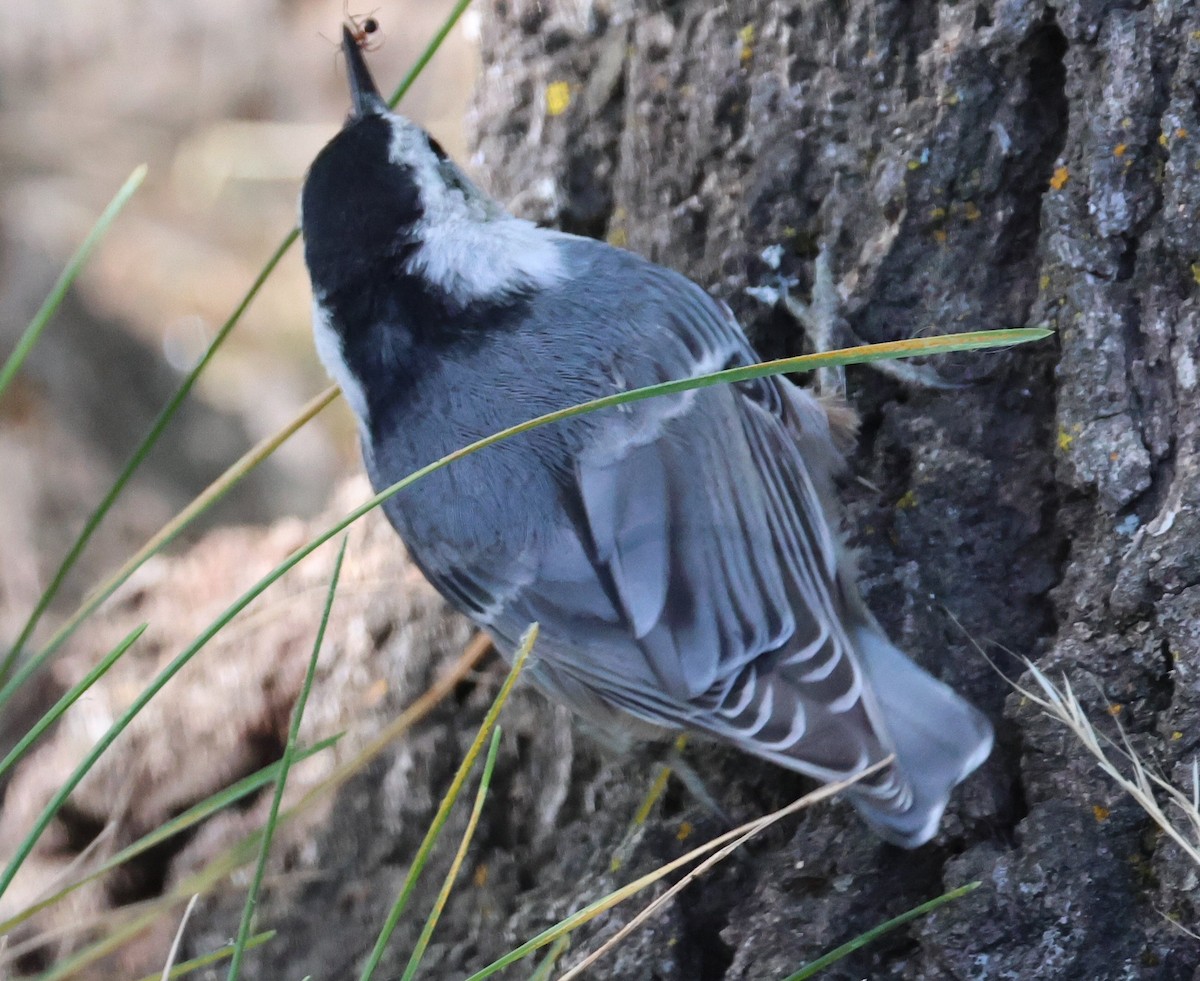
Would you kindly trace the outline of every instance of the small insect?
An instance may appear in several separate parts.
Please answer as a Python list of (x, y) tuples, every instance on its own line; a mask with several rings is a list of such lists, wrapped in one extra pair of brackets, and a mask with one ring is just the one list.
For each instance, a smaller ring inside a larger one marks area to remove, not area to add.
[(355, 43), (361, 50), (372, 51), (378, 48), (382, 43), (382, 36), (373, 38), (372, 35), (381, 34), (378, 20), (373, 15), (374, 11), (365, 17), (358, 17), (350, 13), (347, 3), (344, 7), (344, 13), (349, 26), (349, 29)]

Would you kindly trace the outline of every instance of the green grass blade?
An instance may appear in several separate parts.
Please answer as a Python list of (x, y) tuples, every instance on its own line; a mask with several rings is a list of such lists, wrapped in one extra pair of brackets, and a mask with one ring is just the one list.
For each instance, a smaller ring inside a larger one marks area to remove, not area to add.
[(348, 539), (344, 537), (335, 562), (320, 622), (302, 686), (293, 710), (287, 740), (281, 757), (269, 814), (264, 827), (259, 854), (250, 889), (245, 903), (228, 975), (229, 981), (237, 981), (247, 943), (251, 934), (251, 926), (280, 809), (287, 776), (297, 749), (301, 721), (314, 680), (318, 659), (323, 642), (340, 576)]
[[(156, 443), (205, 368), (286, 253), (299, 236), (299, 228), (294, 228), (286, 235), (262, 269), (241, 301), (216, 335), (206, 351), (165, 407), (100, 504), (90, 517), (36, 605), (16, 641), (0, 665), (0, 681), (8, 678), (37, 626), (95, 531), (141, 463)], [(209, 629), (198, 642), (183, 652), (163, 670), (155, 681), (101, 739), (47, 806), (0, 876), (0, 896), (4, 893), (48, 824), (74, 788), (132, 719), (215, 633)], [(459, 2), (396, 93), (396, 101), (403, 95), (436, 51), (466, 7), (466, 2)], [(47, 658), (40, 658), (25, 667), (0, 693), (0, 711), (18, 688)], [(277, 579), (278, 575), (269, 577), (252, 596), (243, 596), (245, 602), (235, 606), (239, 610)], [(232, 609), (214, 625), (219, 631), (237, 612)]]
[(570, 938), (568, 934), (560, 937), (555, 941), (529, 978), (529, 981), (550, 981), (551, 975), (558, 961), (570, 945)]
[[(283, 240), (264, 266), (243, 298), (215, 336), (203, 355), (159, 414), (147, 435), (136, 449), (98, 506), (88, 518), (82, 530), (53, 576), (0, 668), (0, 680), (7, 679), (41, 619), (98, 527), (169, 424), (205, 369), (284, 255), (299, 235), (298, 229), (293, 229)], [(8, 696), (0, 696), (1, 709)]]
[(144, 632), (148, 625), (144, 623), (129, 634), (75, 685), (61, 697), (17, 743), (0, 763), (0, 778), (16, 763), (41, 735), (63, 715), (100, 677), (104, 675)]
[(21, 866), (28, 857), (43, 833), (70, 795), (103, 754), (158, 692), (184, 665), (194, 652), (190, 647), (186, 659), (181, 655), (174, 659), (134, 701), (92, 748), (43, 809), (31, 830), (20, 843), (14, 855), (0, 875), (0, 896), (6, 891)]
[(374, 947), (360, 976), (360, 981), (370, 981), (382, 957), (392, 933), (405, 909), (422, 871), (468, 775), (476, 759), (495, 724), (500, 712), (537, 639), (538, 627), (534, 623), (525, 633), (507, 676), (485, 717), (477, 735), (459, 767), (417, 851), (401, 891), (391, 909)]
[(35, 656), (27, 660), (0, 691), (0, 709), (29, 677), (43, 666), (88, 618), (149, 559), (165, 548), (195, 521), (225, 496), (243, 479), (285, 442), (338, 397), (340, 393), (336, 386), (331, 386), (313, 398), (281, 429), (262, 440), (248, 451), (161, 529), (103, 583), (91, 592), (80, 606)]
[[(205, 955), (182, 962), (171, 969), (167, 976), (171, 979), (179, 978), (200, 969), (211, 965), (231, 956), (234, 948), (230, 945)], [(274, 938), (277, 932), (273, 930), (261, 933), (247, 939), (244, 946), (247, 950), (257, 948)], [(161, 981), (161, 975), (157, 973), (138, 980), (140, 981)]]
[[(62, 961), (36, 977), (35, 981), (62, 981), (75, 975), (83, 968), (117, 949), (119, 945), (135, 936), (151, 926), (158, 913), (153, 913), (148, 916), (139, 917), (114, 937), (107, 937)], [(231, 944), (216, 951), (174, 966), (168, 974), (170, 978), (181, 977), (231, 956), (233, 948)], [(276, 931), (267, 931), (252, 938), (247, 944), (248, 948), (260, 946), (275, 937)], [(162, 972), (156, 972), (138, 981), (160, 981)]]
[[(111, 915), (118, 923), (106, 936), (39, 975), (35, 981), (62, 981), (77, 974), (82, 969), (117, 950), (147, 930), (158, 920), (189, 900), (196, 893), (207, 894), (221, 881), (252, 858), (261, 833), (260, 829), (252, 833), (237, 844), (209, 861), (203, 869), (187, 876), (166, 895), (144, 903), (111, 911)], [(304, 752), (306, 756), (337, 740), (331, 738)]]
[[(247, 593), (212, 624), (187, 648), (162, 669), (149, 686), (137, 697), (93, 747), (44, 808), (31, 831), (22, 841), (13, 857), (0, 875), (0, 895), (4, 894), (20, 867), (31, 852), (36, 842), (69, 796), (107, 749), (152, 699), (204, 645), (208, 643), (250, 600)], [(288, 559), (272, 573), (265, 577), (252, 592), (256, 596), (296, 563)], [(312, 549), (301, 549), (303, 555), (311, 554)]]
[(389, 106), (393, 108), (400, 102), (440, 47), (449, 33), (470, 4), (472, 0), (458, 0), (445, 20), (388, 101)]
[(435, 679), (426, 690), (374, 736), (350, 759), (337, 766), (329, 775), (308, 790), (288, 814), (304, 812), (318, 800), (330, 795), (363, 770), (387, 748), (407, 733), (458, 687), (476, 668), (485, 655), (492, 650), (490, 639), (479, 633), (467, 646)]
[(950, 891), (881, 924), (833, 950), (807, 965), (788, 977), (784, 981), (805, 981), (851, 953), (867, 945), (889, 931), (927, 914), (940, 907), (972, 892), (981, 885), (981, 881), (976, 881)]
[[(128, 907), (110, 912), (119, 924), (112, 932), (79, 951), (52, 965), (36, 977), (33, 981), (63, 981), (76, 975), (85, 967), (111, 954), (126, 943), (147, 931), (161, 914), (157, 911), (139, 912), (139, 907)], [(172, 905), (181, 906), (186, 900), (181, 899)]]
[(415, 976), (441, 914), (444, 909), (458, 875), (477, 826), (490, 783), (502, 734), (501, 727), (497, 726), (494, 731), (473, 807), (465, 830), (449, 870), (408, 962), (401, 981), (411, 981)]
[[(467, 677), (490, 646), (476, 638), (428, 690), (409, 706), (353, 759), (335, 769), (334, 773), (304, 795), (301, 801), (283, 814), (282, 822), (300, 813), (358, 772), (364, 764), (423, 718)], [(165, 824), (114, 856), (85, 878), (69, 885), (56, 894), (0, 924), (0, 934), (6, 933), (42, 909), (114, 867), (207, 817), (220, 808), (257, 790), (273, 780), (278, 762), (250, 776)], [(262, 831), (255, 830), (211, 859), (204, 867), (177, 884), (171, 895), (159, 900), (157, 910), (150, 918), (164, 916), (194, 893), (206, 894), (234, 870), (252, 860)], [(147, 921), (139, 920), (91, 946), (82, 960), (72, 959), (80, 968), (112, 951), (144, 929)], [(339, 736), (323, 740), (300, 755), (304, 758), (337, 742)]]
[(135, 168), (104, 210), (57, 279), (50, 292), (37, 311), (13, 350), (0, 369), (0, 398), (36, 344), (42, 332), (62, 301), (95, 247), (104, 236), (115, 219), (144, 180), (148, 167), (143, 164)]
[[(111, 856), (85, 876), (63, 887), (54, 893), (8, 919), (0, 922), (0, 935), (7, 934), (39, 912), (57, 903), (71, 893), (174, 836), (193, 827), (219, 811), (256, 792), (276, 779), (280, 765), (278, 761), (253, 773), (189, 808)], [(294, 762), (298, 763), (336, 744), (340, 735), (322, 740), (297, 753)]]

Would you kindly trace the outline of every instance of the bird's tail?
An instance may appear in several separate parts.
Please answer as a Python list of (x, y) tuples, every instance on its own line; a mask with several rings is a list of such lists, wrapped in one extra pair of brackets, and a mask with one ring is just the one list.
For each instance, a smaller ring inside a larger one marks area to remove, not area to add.
[(877, 626), (872, 623), (856, 627), (850, 634), (888, 730), (897, 759), (897, 767), (912, 789), (911, 801), (904, 807), (889, 806), (865, 791), (851, 792), (851, 800), (864, 818), (884, 839), (905, 847), (917, 847), (935, 834), (951, 791), (987, 758), (993, 743), (992, 727), (986, 717), (947, 686), (921, 669), (891, 643)]

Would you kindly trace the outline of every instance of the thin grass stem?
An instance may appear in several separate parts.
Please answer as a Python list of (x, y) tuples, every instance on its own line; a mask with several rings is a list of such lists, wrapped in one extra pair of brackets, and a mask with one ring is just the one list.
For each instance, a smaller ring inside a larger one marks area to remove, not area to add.
[(160, 976), (159, 981), (169, 981), (171, 971), (175, 964), (182, 941), (186, 926), (199, 899), (199, 894), (193, 894), (187, 905), (181, 918), (179, 926), (175, 934), (166, 962)]
[[(0, 923), (0, 935), (7, 934), (39, 912), (59, 902), (71, 893), (176, 835), (194, 827), (215, 813), (254, 793), (274, 780), (280, 765), (278, 761), (242, 779), (191, 807), (111, 856), (90, 872)], [(301, 761), (336, 744), (340, 735), (322, 740), (298, 753), (295, 762)]]
[(981, 881), (975, 881), (945, 893), (902, 914), (890, 919), (829, 952), (788, 977), (784, 981), (806, 981), (843, 958), (869, 944), (888, 932), (929, 913), (974, 891), (981, 885)]
[[(97, 529), (123, 491), (129, 481), (156, 444), (205, 369), (284, 255), (300, 234), (298, 229), (293, 229), (285, 237), (268, 260), (241, 301), (216, 334), (203, 355), (159, 414), (147, 435), (135, 450), (98, 506), (91, 514), (30, 615), (8, 655), (0, 666), (0, 679), (7, 679), (14, 665), (22, 655), (34, 631)], [(8, 685), (0, 696), (0, 711), (11, 695)], [(25, 680), (31, 672), (22, 672), (21, 681)]]
[(404, 97), (426, 66), (436, 53), (445, 39), (473, 0), (458, 0), (422, 53), (388, 100), (388, 106), (394, 109)]
[(502, 733), (501, 727), (497, 725), (492, 734), (491, 742), (472, 810), (458, 848), (441, 888), (412, 952), (401, 981), (413, 981), (438, 921), (447, 903), (475, 832), (489, 787)]
[(454, 804), (506, 701), (537, 639), (538, 627), (536, 623), (529, 627), (522, 638), (509, 672), (487, 713), (473, 742), (461, 763), (415, 855), (401, 891), (392, 907), (360, 976), (360, 981), (370, 981), (381, 960), (391, 936), (403, 913)]
[(312, 399), (281, 429), (262, 440), (241, 457), (175, 516), (104, 582), (91, 592), (81, 605), (62, 625), (38, 653), (23, 664), (21, 669), (0, 691), (0, 709), (28, 677), (40, 669), (94, 612), (149, 559), (164, 549), (196, 520), (203, 515), (298, 431), (338, 397), (341, 391), (335, 386), (330, 386)]
[(251, 935), (251, 927), (279, 814), (287, 778), (298, 744), (301, 721), (314, 682), (318, 660), (336, 593), (346, 550), (348, 538), (344, 537), (335, 561), (325, 602), (303, 683), (293, 710), (287, 740), (281, 757), (268, 817), (264, 827), (258, 859), (243, 911), (228, 974), (229, 981), (237, 981), (247, 943)]
[(480, 981), (515, 963), (536, 950), (557, 940), (675, 871), (712, 852), (812, 805), (833, 796), (891, 764), (895, 757), (889, 756), (846, 780), (825, 785), (807, 794), (783, 808), (750, 821), (719, 836), (606, 895), (559, 922), (470, 976), (466, 981)]
[[(203, 372), (283, 257), (299, 237), (301, 231), (297, 226), (288, 232), (259, 272), (250, 288), (214, 337), (203, 355), (186, 377), (175, 394), (160, 413), (143, 441), (134, 452), (108, 492), (85, 523), (84, 527), (53, 576), (8, 654), (0, 664), (0, 681), (7, 680), (28, 644), (37, 626), (98, 527), (150, 451), (154, 447)], [(393, 107), (400, 101), (434, 55), (472, 0), (459, 0), (396, 90), (389, 103)], [(0, 691), (0, 712), (11, 693)], [(25, 672), (22, 681), (30, 675)]]
[[(216, 963), (232, 955), (233, 945), (229, 945), (218, 950), (181, 963), (173, 967), (167, 976), (171, 979), (181, 978), (202, 968)], [(246, 944), (246, 949), (253, 949), (263, 945), (275, 937), (276, 931), (272, 930), (261, 933), (249, 938)], [(156, 975), (151, 975), (143, 978), (138, 981), (160, 981), (160, 977)]]
[(149, 624), (143, 623), (131, 632), (107, 654), (75, 685), (70, 688), (24, 735), (0, 762), (0, 778), (2, 778), (41, 736), (52, 725), (101, 677), (107, 672), (142, 635)]
[[(50, 292), (36, 312), (11, 353), (0, 368), (0, 398), (35, 346), (48, 322), (61, 304), (67, 292), (96, 246), (104, 236), (115, 219), (141, 184), (147, 173), (147, 165), (141, 164), (135, 168), (98, 218), (55, 282)], [(5, 673), (6, 667), (0, 670), (0, 678)]]

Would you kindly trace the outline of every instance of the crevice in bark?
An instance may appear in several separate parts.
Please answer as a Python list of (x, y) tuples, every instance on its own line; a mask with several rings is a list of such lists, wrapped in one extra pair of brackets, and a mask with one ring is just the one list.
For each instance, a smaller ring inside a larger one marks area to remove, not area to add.
[(724, 894), (718, 903), (685, 889), (677, 899), (683, 923), (683, 931), (677, 942), (679, 977), (702, 981), (723, 981), (733, 959), (733, 951), (721, 936), (721, 931), (728, 923), (730, 893)]
[(1171, 650), (1169, 641), (1164, 638), (1159, 643), (1160, 668), (1153, 678), (1151, 691), (1146, 700), (1146, 708), (1153, 716), (1151, 724), (1147, 726), (1148, 731), (1155, 731), (1159, 728), (1158, 720), (1162, 713), (1170, 709), (1176, 693), (1175, 658)]

